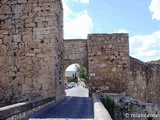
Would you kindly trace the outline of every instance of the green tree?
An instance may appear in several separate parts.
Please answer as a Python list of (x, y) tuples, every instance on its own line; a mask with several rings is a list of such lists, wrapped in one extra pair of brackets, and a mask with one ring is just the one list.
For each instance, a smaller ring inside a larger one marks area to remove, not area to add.
[(81, 66), (80, 67), (76, 66), (77, 68), (77, 73), (80, 80), (86, 83), (87, 83), (88, 77), (87, 69), (85, 67)]

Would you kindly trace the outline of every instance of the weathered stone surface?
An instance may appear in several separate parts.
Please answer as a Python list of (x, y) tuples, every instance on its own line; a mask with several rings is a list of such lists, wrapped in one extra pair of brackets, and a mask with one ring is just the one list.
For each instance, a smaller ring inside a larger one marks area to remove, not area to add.
[(87, 40), (85, 39), (68, 39), (64, 40), (64, 70), (70, 65), (76, 63), (77, 63), (87, 68), (87, 59), (88, 61), (87, 55), (88, 51), (87, 50)]
[(114, 100), (116, 108), (115, 106), (115, 116), (116, 116), (115, 118), (119, 120), (147, 120), (150, 118), (148, 117), (147, 116), (147, 115), (151, 117), (152, 119), (153, 120), (158, 120), (160, 119), (159, 112), (160, 114), (160, 110), (157, 104), (153, 103), (143, 102), (140, 100), (135, 99), (129, 96), (127, 96), (123, 93), (117, 94), (119, 93), (102, 93), (99, 95), (105, 98), (108, 98), (112, 100)]
[[(91, 34), (89, 35), (88, 36), (87, 43), (88, 47), (87, 47), (89, 52), (88, 53), (88, 63), (89, 79), (92, 85), (93, 89), (107, 88), (107, 91), (111, 91), (118, 92), (126, 91), (127, 89), (126, 83), (127, 83), (129, 76), (129, 68), (130, 64), (129, 57), (129, 47), (128, 34)], [(94, 77), (93, 75), (94, 73)]]
[(6, 119), (4, 120), (21, 120), (28, 116), (29, 115), (41, 109), (54, 102), (55, 102), (55, 97), (45, 97), (47, 98), (43, 98), (35, 100), (28, 102), (19, 103), (3, 107), (0, 108), (0, 117), (2, 120)]
[(62, 80), (63, 72), (63, 12), (61, 0), (1, 0), (0, 3), (0, 72), (0, 106), (8, 104), (11, 104), (22, 101), (29, 100), (41, 97), (56, 96), (58, 100), (64, 93)]
[(160, 94), (159, 96), (160, 86), (159, 88), (160, 84), (160, 65), (156, 64), (145, 63), (137, 59), (130, 57), (130, 64), (131, 62), (130, 71), (130, 80), (128, 84), (128, 88), (130, 89), (130, 93), (129, 94), (135, 98), (143, 101), (155, 103), (160, 105)]

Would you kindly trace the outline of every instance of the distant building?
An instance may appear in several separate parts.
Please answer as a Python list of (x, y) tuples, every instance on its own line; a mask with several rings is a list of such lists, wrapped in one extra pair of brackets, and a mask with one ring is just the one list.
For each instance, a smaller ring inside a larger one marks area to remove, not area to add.
[(65, 71), (65, 77), (72, 77), (76, 72), (77, 71)]

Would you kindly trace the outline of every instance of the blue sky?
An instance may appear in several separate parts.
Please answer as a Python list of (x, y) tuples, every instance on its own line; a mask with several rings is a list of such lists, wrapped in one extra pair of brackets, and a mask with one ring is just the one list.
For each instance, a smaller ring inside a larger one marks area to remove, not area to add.
[(160, 59), (160, 0), (61, 0), (63, 1), (64, 15), (64, 38), (70, 39), (75, 38), (87, 38), (87, 34), (92, 33), (129, 33), (130, 39), (129, 37), (130, 49), (130, 55), (143, 61), (147, 61)]

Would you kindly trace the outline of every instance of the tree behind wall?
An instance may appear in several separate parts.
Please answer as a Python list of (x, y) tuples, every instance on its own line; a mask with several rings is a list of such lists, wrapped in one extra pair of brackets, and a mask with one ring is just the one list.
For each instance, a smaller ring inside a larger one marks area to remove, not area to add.
[(76, 66), (77, 68), (77, 70), (78, 78), (82, 81), (86, 83), (87, 83), (88, 77), (87, 69), (85, 67), (81, 66), (80, 67)]

